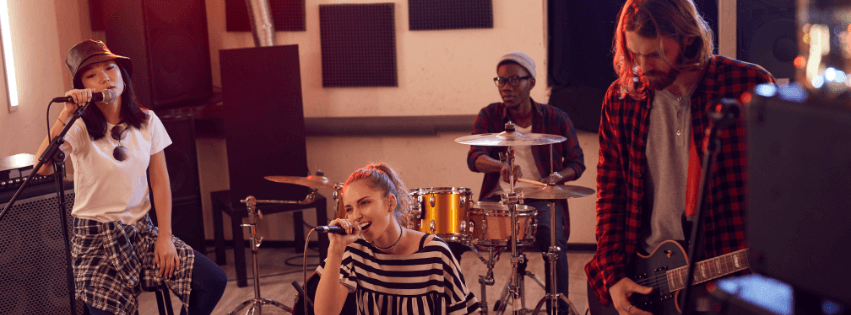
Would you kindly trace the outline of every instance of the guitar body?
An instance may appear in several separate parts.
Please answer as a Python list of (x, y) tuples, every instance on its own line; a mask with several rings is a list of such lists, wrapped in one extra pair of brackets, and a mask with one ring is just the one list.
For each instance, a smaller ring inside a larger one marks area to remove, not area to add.
[[(631, 304), (640, 309), (656, 314), (681, 314), (677, 299), (679, 291), (672, 292), (668, 289), (666, 272), (687, 265), (688, 261), (686, 251), (678, 242), (669, 240), (662, 243), (648, 256), (638, 254), (627, 267), (627, 276), (640, 285), (656, 287), (652, 293), (648, 295), (633, 294), (630, 298)], [(612, 303), (608, 306), (603, 306), (589, 284), (588, 289), (589, 306), (592, 315), (615, 315), (619, 314)]]

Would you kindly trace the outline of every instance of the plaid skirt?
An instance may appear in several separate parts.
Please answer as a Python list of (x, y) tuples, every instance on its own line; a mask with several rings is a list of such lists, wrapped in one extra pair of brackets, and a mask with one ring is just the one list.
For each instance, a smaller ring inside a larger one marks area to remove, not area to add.
[(186, 308), (189, 300), (194, 254), (193, 249), (178, 238), (173, 239), (177, 254), (180, 260), (180, 268), (176, 269), (171, 279), (163, 279), (158, 274), (154, 251), (158, 230), (147, 215), (134, 224), (128, 225), (117, 222), (103, 223), (93, 220), (74, 217), (73, 221), (72, 256), (76, 297), (93, 307), (115, 314), (136, 314), (138, 305), (137, 296), (142, 291), (156, 291), (163, 282), (183, 303)]

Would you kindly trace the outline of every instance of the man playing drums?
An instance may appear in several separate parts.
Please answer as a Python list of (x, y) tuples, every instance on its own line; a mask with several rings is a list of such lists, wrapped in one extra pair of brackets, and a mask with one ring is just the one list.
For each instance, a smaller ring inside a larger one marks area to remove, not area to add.
[[(549, 175), (554, 173), (555, 180), (554, 185), (578, 179), (585, 169), (583, 153), (579, 145), (573, 124), (565, 112), (552, 106), (538, 103), (531, 99), (530, 92), (535, 85), (535, 62), (523, 52), (514, 51), (502, 56), (497, 65), (497, 76), (494, 81), (504, 102), (490, 104), (481, 110), (475, 122), (473, 134), (496, 133), (504, 131), (506, 122), (513, 122), (517, 131), (524, 134), (536, 133), (558, 135), (566, 137), (567, 141), (550, 146), (515, 146), (515, 163), (513, 174), (515, 179), (520, 177), (545, 182), (549, 181)], [(541, 252), (546, 252), (550, 245), (550, 228), (565, 232), (556, 234), (556, 245), (562, 248), (557, 263), (557, 287), (559, 292), (566, 296), (568, 291), (568, 275), (566, 255), (564, 251), (569, 235), (569, 215), (567, 211), (566, 200), (558, 200), (555, 204), (558, 209), (555, 222), (550, 222), (549, 200), (525, 199), (523, 204), (536, 208), (538, 227), (536, 235), (536, 243)], [(509, 192), (509, 170), (500, 162), (499, 154), (506, 151), (506, 147), (472, 146), (466, 160), (471, 171), (485, 173), (479, 200), (488, 201), (499, 201), (501, 192)], [(455, 254), (458, 259), (465, 248), (452, 245)], [(550, 170), (550, 147), (555, 164), (555, 170)], [(566, 315), (570, 309), (565, 302), (560, 308)], [(518, 182), (516, 186), (524, 186), (528, 184)], [(548, 265), (546, 278), (550, 279)]]

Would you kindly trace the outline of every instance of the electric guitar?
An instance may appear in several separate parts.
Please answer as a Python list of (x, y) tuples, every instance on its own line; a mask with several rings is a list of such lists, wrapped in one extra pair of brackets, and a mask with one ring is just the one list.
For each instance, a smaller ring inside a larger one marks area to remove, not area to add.
[[(679, 293), (686, 285), (688, 257), (685, 250), (678, 242), (669, 240), (658, 245), (650, 255), (646, 256), (638, 254), (627, 268), (627, 276), (638, 284), (653, 288), (653, 292), (649, 295), (633, 294), (629, 299), (633, 306), (655, 314), (680, 314)], [(749, 268), (748, 249), (738, 251), (697, 262), (692, 283), (695, 285)], [(588, 291), (589, 306), (592, 315), (618, 315), (617, 311), (612, 303), (608, 306), (603, 306), (589, 284)]]

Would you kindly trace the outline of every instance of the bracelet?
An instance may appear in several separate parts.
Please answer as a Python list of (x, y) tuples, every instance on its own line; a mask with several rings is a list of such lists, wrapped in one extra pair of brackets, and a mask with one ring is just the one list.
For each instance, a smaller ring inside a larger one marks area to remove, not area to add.
[(66, 124), (61, 118), (57, 117), (57, 118), (59, 121), (60, 122), (63, 124), (64, 127)]

